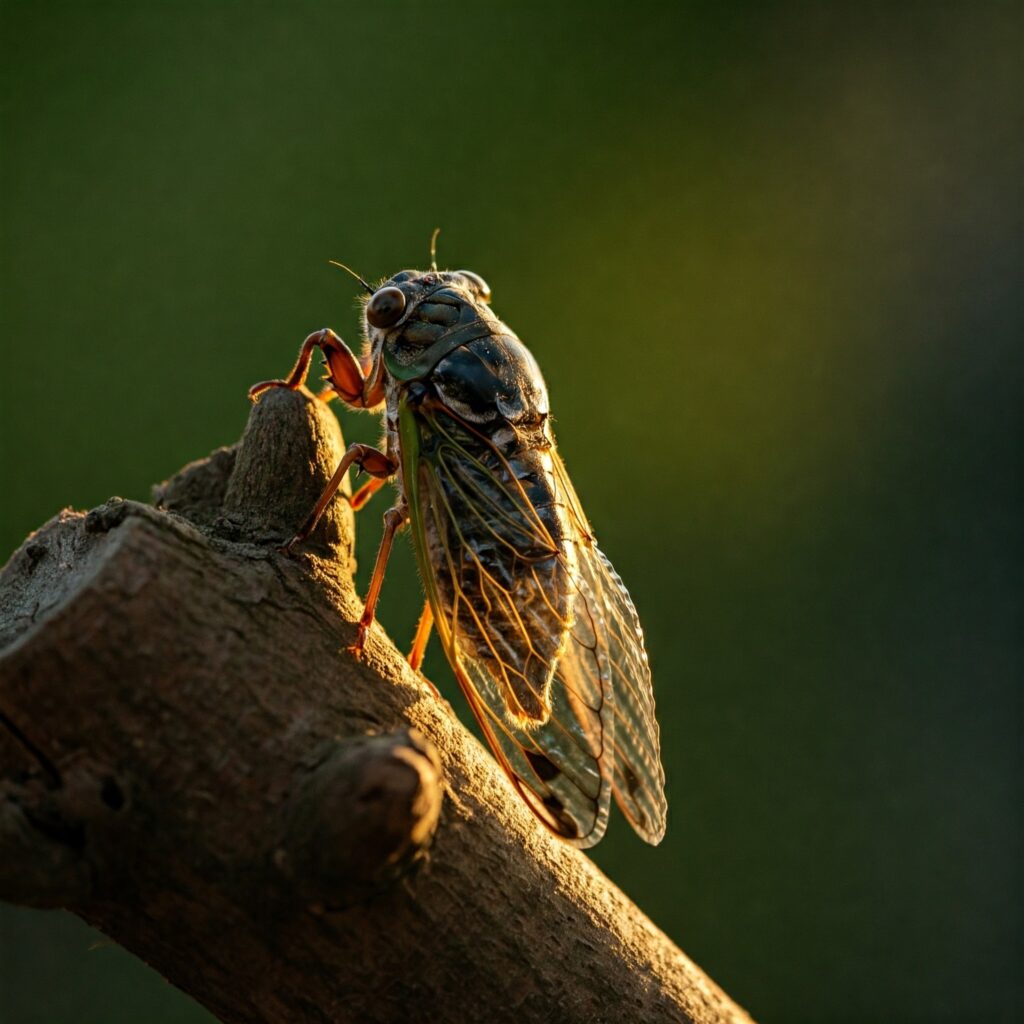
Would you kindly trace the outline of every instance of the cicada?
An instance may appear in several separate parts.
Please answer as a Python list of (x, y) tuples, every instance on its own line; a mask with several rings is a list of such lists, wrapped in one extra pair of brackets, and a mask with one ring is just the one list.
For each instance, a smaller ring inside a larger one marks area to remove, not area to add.
[(547, 389), (533, 354), (491, 310), (491, 290), (480, 275), (468, 270), (438, 271), (434, 259), (430, 271), (402, 270), (375, 288), (346, 267), (368, 293), (363, 310), (364, 344), (360, 359), (329, 327), (308, 335), (289, 376), (252, 386), (251, 398), (272, 387), (300, 388), (315, 350), (323, 352), (328, 386), (321, 398), (339, 397), (350, 408), (383, 412), (385, 437), (381, 448), (351, 444), (321, 498), (288, 547), (294, 547), (310, 534), (351, 466), (356, 466), (370, 477), (349, 501), (358, 509), (389, 479), (396, 485), (397, 501), (384, 515), (384, 530), (353, 649), (359, 655), (374, 616), (394, 536), (408, 526), (427, 598), (408, 660), (418, 670), (433, 627), (457, 680), (496, 759), (530, 809), (556, 835), (582, 848), (596, 844), (605, 832), (612, 797), (643, 840), (657, 844), (665, 832), (666, 804), (650, 671), (638, 616), (624, 585), (599, 547), (554, 444)]

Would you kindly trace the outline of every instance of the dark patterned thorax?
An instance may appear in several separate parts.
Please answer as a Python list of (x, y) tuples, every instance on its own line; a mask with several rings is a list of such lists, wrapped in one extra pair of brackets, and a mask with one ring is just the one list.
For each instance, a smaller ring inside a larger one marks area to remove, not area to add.
[(418, 423), (422, 464), (420, 500), (432, 573), (460, 652), (487, 664), (501, 685), (511, 720), (521, 725), (537, 725), (548, 719), (550, 681), (572, 623), (575, 547), (570, 541), (567, 513), (554, 474), (547, 393), (541, 374), (529, 350), (484, 304), (473, 302), (461, 288), (444, 286), (432, 289), (384, 344), (384, 359), (390, 378), (389, 405), (403, 393), (410, 395)]

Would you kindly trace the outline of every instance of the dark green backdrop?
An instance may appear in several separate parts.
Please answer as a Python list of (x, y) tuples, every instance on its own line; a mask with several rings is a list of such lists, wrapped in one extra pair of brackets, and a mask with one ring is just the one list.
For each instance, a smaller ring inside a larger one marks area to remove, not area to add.
[[(114, 493), (144, 499), (150, 484), (240, 433), (249, 383), (285, 371), (305, 333), (326, 323), (355, 338), (354, 284), (325, 263), (340, 258), (371, 278), (424, 262), (430, 229), (441, 224), (441, 263), (478, 269), (494, 287), (496, 309), (532, 347), (548, 378), (562, 451), (600, 538), (631, 588), (649, 635), (669, 784), (671, 825), (663, 846), (649, 850), (617, 819), (594, 858), (710, 974), (764, 1022), (999, 1021), (1021, 1012), (1018, 746), (1018, 522), (1011, 505), (1021, 329), (1021, 6), (984, 3), (902, 5), (458, 4), (20, 3), (2, 2), (2, 556), (65, 504), (88, 508)], [(0, 1017), (13, 1022), (187, 1022), (207, 1015), (138, 962), (67, 916), (6, 909), (0, 913)], [(419, 602), (410, 553), (403, 550), (386, 589), (380, 616), (404, 645)], [(375, 510), (359, 522), (363, 576), (380, 531)], [(374, 422), (341, 413), (351, 439), (373, 440)], [(428, 670), (449, 695), (454, 685), (435, 651)]]

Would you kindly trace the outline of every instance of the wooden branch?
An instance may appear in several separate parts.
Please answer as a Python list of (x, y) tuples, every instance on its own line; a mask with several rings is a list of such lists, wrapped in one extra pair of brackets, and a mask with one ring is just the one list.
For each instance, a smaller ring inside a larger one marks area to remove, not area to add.
[(187, 467), (155, 491), (156, 507), (115, 499), (87, 514), (64, 511), (26, 541), (0, 576), (0, 840), (0, 898), (35, 907), (67, 907), (126, 946), (227, 1022), (542, 1021), (740, 1022), (749, 1019), (578, 851), (550, 837), (521, 804), (493, 761), (376, 627), (359, 662), (347, 653), (361, 607), (351, 584), (352, 516), (346, 502), (337, 500), (299, 557), (286, 557), (276, 549), (307, 513), (344, 449), (335, 417), (307, 394), (273, 391), (254, 408), (242, 442)]

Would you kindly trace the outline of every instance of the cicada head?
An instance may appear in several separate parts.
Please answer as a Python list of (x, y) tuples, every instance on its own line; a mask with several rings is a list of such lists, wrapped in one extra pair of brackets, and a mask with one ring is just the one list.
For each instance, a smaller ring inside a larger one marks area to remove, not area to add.
[(366, 300), (364, 315), (368, 354), (373, 366), (382, 365), (391, 376), (399, 380), (410, 380), (425, 376), (446, 354), (475, 337), (481, 337), (492, 332), (499, 322), (490, 309), (491, 292), (483, 278), (471, 271), (427, 271), (403, 270), (382, 283)]

